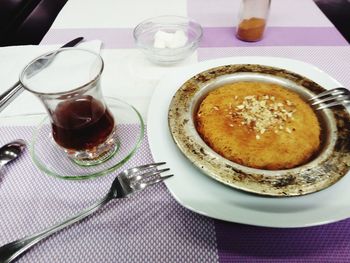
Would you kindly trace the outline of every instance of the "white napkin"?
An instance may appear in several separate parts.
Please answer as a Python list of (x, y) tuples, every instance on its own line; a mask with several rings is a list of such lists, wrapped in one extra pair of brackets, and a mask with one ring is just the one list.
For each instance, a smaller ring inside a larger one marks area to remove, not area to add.
[[(0, 48), (0, 93), (2, 93), (12, 86), (18, 81), (20, 72), (28, 63), (36, 57), (49, 51), (57, 49), (63, 44), (59, 45), (45, 45), (35, 46), (31, 45), (21, 46), (13, 46)], [(27, 114), (31, 114), (44, 113), (45, 111), (44, 107), (40, 102), (38, 98), (26, 91), (24, 91), (0, 113), (0, 117)], [(88, 49), (97, 53), (100, 53), (102, 42), (99, 40), (92, 40), (94, 41), (82, 42), (76, 47)]]

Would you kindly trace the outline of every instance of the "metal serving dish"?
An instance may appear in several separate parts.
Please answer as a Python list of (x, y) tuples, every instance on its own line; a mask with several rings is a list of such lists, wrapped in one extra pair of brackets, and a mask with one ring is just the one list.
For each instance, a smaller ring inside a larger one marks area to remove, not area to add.
[(176, 144), (185, 156), (196, 166), (209, 176), (218, 181), (234, 188), (253, 193), (272, 196), (298, 196), (321, 190), (333, 184), (342, 178), (349, 171), (350, 165), (350, 117), (348, 111), (343, 106), (335, 108), (316, 111), (322, 130), (321, 141), (321, 149), (315, 157), (306, 164), (290, 169), (274, 171), (250, 168), (231, 161), (214, 152), (201, 138), (195, 129), (194, 116), (203, 98), (211, 91), (224, 84), (242, 81), (258, 81), (278, 84), (297, 93), (306, 100), (314, 95), (326, 90), (313, 81), (297, 74), (283, 69), (259, 65), (247, 64), (237, 65), (218, 66), (198, 74), (187, 81), (178, 89), (171, 102), (168, 114), (169, 127), (173, 138)]

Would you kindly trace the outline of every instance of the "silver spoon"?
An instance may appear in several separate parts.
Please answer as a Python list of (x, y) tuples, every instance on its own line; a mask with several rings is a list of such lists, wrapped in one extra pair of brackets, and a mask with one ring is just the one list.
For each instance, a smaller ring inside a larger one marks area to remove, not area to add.
[(0, 148), (0, 169), (5, 165), (15, 159), (22, 153), (26, 146), (26, 145), (25, 141), (21, 139), (18, 139), (16, 140), (6, 144)]

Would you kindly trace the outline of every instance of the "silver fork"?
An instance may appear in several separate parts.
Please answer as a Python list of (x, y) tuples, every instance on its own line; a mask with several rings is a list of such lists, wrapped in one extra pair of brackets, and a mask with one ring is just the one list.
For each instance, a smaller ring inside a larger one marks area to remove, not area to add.
[(350, 105), (350, 92), (348, 89), (340, 87), (323, 92), (309, 99), (309, 100), (313, 106), (318, 105), (320, 105), (315, 109), (318, 110), (328, 108), (339, 105)]
[(30, 236), (11, 242), (0, 247), (0, 263), (6, 263), (10, 262), (26, 251), (40, 241), (56, 232), (81, 220), (94, 212), (113, 199), (127, 197), (140, 191), (151, 185), (153, 185), (163, 181), (173, 175), (160, 176), (159, 174), (171, 170), (167, 168), (158, 170), (157, 167), (166, 163), (162, 162), (160, 163), (153, 163), (132, 168), (122, 171), (113, 182), (107, 194), (99, 201), (93, 205), (67, 220), (52, 227)]

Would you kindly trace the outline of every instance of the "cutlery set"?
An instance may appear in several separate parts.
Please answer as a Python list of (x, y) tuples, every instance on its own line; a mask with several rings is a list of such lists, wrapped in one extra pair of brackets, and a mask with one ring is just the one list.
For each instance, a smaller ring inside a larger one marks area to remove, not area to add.
[[(170, 170), (168, 168), (158, 169), (159, 166), (165, 165), (165, 162), (147, 164), (127, 169), (118, 174), (114, 180), (109, 190), (105, 196), (97, 202), (74, 216), (66, 220), (47, 229), (33, 235), (11, 242), (0, 247), (0, 263), (7, 263), (12, 261), (36, 244), (40, 241), (72, 224), (82, 220), (96, 211), (112, 200), (131, 196), (149, 187), (165, 180), (173, 176), (172, 174), (164, 176), (160, 175)], [(350, 91), (344, 88), (337, 88), (320, 93), (307, 101), (313, 106), (316, 106), (315, 110), (320, 110), (340, 105), (350, 105)], [(8, 163), (18, 158), (24, 150), (26, 146), (24, 140), (18, 139), (7, 144), (0, 148), (0, 169)], [(23, 91), (23, 87), (20, 81), (19, 81), (0, 96), (0, 112)], [(31, 76), (36, 74), (50, 64), (53, 60), (55, 53), (51, 54), (37, 61), (35, 65), (31, 68)], [(60, 48), (73, 47), (83, 40), (83, 37), (77, 37)]]
[[(41, 232), (4, 245), (0, 249), (0, 263), (7, 263), (12, 261), (22, 254), (38, 242), (66, 227), (83, 219), (93, 213), (113, 199), (129, 197), (143, 190), (148, 187), (164, 181), (164, 180), (173, 176), (173, 175), (160, 176), (171, 169), (167, 168), (158, 170), (157, 167), (165, 164), (165, 162), (160, 163), (153, 163), (127, 169), (118, 174), (111, 186), (107, 194), (99, 201), (87, 209), (65, 221)], [(19, 139), (6, 144), (0, 148), (0, 169), (8, 163), (18, 158), (25, 149), (26, 145), (25, 140)], [(19, 81), (10, 88), (0, 95), (0, 112), (24, 90), (22, 85)], [(33, 76), (50, 64), (53, 60), (55, 53), (50, 53), (50, 55), (44, 57), (32, 65), (30, 75)], [(61, 48), (73, 47), (83, 40), (82, 36), (65, 43)]]

